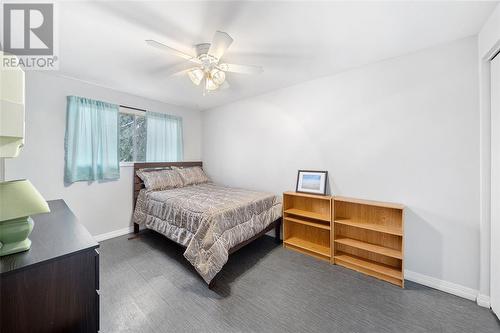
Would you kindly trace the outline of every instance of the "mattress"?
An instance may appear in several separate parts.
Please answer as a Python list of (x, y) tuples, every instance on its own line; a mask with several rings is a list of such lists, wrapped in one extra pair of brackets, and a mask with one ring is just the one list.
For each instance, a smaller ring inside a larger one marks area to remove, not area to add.
[(231, 248), (251, 238), (263, 230), (271, 223), (280, 217), (282, 208), (280, 198), (273, 194), (228, 187), (210, 183), (160, 191), (140, 190), (133, 217), (133, 221), (157, 232), (186, 247), (184, 255), (208, 284), (222, 268), (227, 261), (229, 252)]

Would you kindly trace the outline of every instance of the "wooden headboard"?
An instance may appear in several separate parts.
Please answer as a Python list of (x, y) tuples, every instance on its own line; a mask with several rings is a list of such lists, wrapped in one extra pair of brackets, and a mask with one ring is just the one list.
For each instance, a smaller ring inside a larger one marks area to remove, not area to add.
[(140, 169), (145, 169), (144, 172), (165, 169), (167, 169), (173, 166), (178, 167), (192, 167), (197, 166), (202, 167), (202, 161), (196, 161), (194, 162), (152, 162), (134, 163), (134, 182), (133, 186), (134, 190), (133, 201), (133, 206), (135, 210), (136, 203), (140, 190), (144, 188), (144, 184), (142, 180), (137, 176), (137, 171)]

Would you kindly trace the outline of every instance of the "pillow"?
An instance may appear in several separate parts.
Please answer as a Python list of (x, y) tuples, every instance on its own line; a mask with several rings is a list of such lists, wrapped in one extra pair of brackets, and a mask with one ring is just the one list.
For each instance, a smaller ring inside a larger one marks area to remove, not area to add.
[(151, 190), (163, 190), (181, 187), (183, 186), (183, 181), (180, 176), (178, 172), (174, 170), (168, 170), (166, 169), (154, 171), (145, 171), (141, 169), (137, 171), (138, 178), (139, 177), (142, 179), (145, 185), (146, 189)]
[(196, 167), (180, 168), (174, 167), (173, 169), (178, 172), (181, 178), (182, 178), (183, 184), (185, 186), (189, 185), (206, 183), (210, 181), (210, 180), (204, 172), (201, 167)]

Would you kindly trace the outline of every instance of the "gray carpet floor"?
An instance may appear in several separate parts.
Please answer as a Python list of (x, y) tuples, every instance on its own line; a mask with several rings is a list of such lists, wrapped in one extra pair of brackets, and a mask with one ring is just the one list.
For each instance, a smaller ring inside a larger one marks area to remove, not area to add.
[(128, 240), (126, 236), (101, 242), (100, 255), (101, 332), (390, 332), (500, 332), (500, 323), (489, 309), (479, 307), (473, 302), (407, 281), (405, 290), (356, 272), (285, 249), (275, 243), (271, 237), (265, 236), (235, 253), (219, 275), (215, 290), (210, 290), (183, 256), (183, 249), (158, 234), (146, 230), (139, 239)]

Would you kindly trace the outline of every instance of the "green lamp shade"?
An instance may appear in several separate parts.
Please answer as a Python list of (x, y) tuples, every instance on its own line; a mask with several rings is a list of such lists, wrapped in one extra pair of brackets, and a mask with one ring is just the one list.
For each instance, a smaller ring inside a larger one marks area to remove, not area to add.
[(40, 193), (35, 189), (29, 180), (16, 180), (14, 181), (0, 182), (0, 221), (4, 221), (32, 215), (42, 213), (50, 212), (50, 210), (47, 203)]
[(41, 195), (28, 180), (15, 180), (17, 181), (0, 182), (0, 256), (8, 255), (14, 253), (27, 250), (31, 247), (31, 242), (28, 237), (32, 230), (34, 225), (33, 221), (29, 216), (35, 214), (50, 212), (50, 210), (47, 203)]

